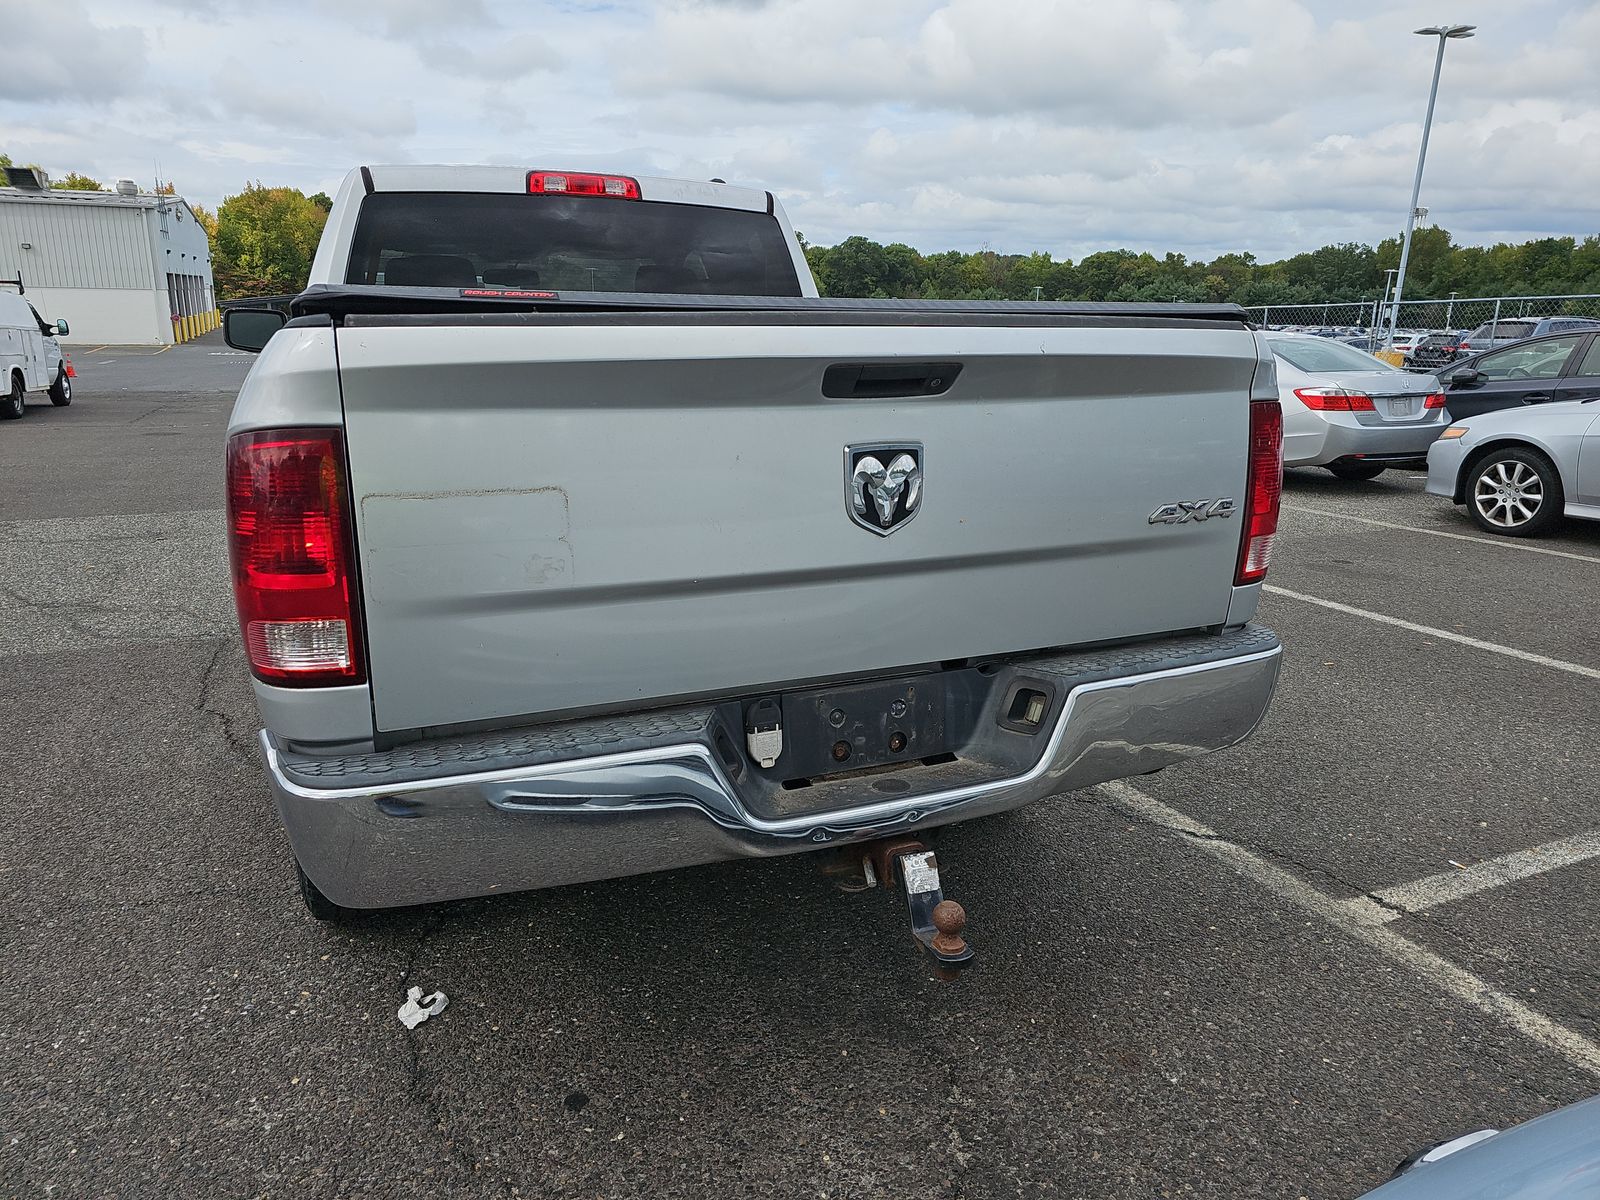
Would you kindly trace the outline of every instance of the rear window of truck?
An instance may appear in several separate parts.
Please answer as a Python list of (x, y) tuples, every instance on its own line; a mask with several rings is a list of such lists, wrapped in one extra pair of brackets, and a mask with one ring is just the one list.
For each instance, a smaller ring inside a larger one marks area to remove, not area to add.
[(802, 293), (781, 225), (770, 214), (705, 206), (600, 197), (464, 193), (373, 193), (364, 199), (358, 217), (346, 279), (351, 284), (767, 296), (798, 296)]

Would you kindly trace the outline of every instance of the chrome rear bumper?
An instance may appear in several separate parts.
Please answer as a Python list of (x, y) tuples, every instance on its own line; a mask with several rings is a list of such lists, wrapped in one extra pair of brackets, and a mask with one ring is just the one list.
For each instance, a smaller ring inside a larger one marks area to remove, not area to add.
[(1002, 761), (982, 741), (1015, 737), (989, 722), (957, 761), (865, 775), (827, 790), (850, 798), (824, 811), (765, 817), (756, 813), (715, 752), (709, 710), (682, 710), (651, 719), (650, 745), (607, 752), (569, 754), (574, 741), (530, 732), (514, 740), (526, 764), (451, 773), (450, 742), (367, 756), (320, 758), (288, 753), (265, 731), (261, 739), (272, 787), (296, 854), (309, 878), (335, 903), (355, 908), (378, 908), (576, 883), (741, 857), (774, 856), (938, 826), (1024, 805), (1051, 795), (1154, 770), (1243, 741), (1263, 719), (1277, 679), (1282, 648), (1269, 630), (1253, 625), (1226, 633), (1029, 660), (1018, 669), (1060, 679), (1066, 695), (1053, 726), (1026, 768), (988, 778), (982, 765)]

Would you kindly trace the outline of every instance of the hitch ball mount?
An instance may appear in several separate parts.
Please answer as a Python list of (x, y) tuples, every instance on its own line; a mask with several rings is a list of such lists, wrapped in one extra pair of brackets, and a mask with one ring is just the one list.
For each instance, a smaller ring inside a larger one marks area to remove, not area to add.
[(967, 918), (963, 906), (944, 897), (936, 855), (925, 843), (915, 839), (890, 839), (852, 848), (861, 856), (834, 869), (844, 890), (855, 891), (880, 885), (890, 890), (900, 886), (905, 893), (913, 937), (928, 961), (934, 978), (951, 982), (974, 961), (975, 953), (962, 936)]

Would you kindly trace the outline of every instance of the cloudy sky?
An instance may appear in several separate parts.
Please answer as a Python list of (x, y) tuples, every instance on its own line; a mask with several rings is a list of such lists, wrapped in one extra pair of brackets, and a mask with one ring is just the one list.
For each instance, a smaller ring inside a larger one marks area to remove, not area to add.
[(1403, 221), (1436, 43), (1408, 31), (1445, 19), (1479, 25), (1478, 37), (1449, 44), (1421, 202), (1465, 244), (1600, 232), (1600, 0), (1429, 0), (1425, 3), (1108, 0), (365, 0), (358, 4), (297, 0), (0, 0), (6, 63), (0, 74), (0, 150), (50, 170), (152, 181), (156, 167), (187, 196), (211, 207), (250, 180), (331, 191), (347, 169), (364, 162), (489, 162), (720, 178), (774, 189), (809, 240), (828, 244), (855, 233), (935, 249), (1046, 250), (1063, 257), (1119, 246), (1204, 256), (1244, 248), (1266, 260), (1338, 240), (1377, 242)]

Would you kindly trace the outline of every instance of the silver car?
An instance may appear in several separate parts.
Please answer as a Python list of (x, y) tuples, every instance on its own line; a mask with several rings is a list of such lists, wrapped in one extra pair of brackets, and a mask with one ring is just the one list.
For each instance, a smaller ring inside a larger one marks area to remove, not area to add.
[(1314, 336), (1274, 333), (1266, 337), (1275, 355), (1283, 422), (1283, 460), (1285, 466), (1322, 466), (1341, 479), (1370, 480), (1394, 463), (1421, 459), (1446, 424), (1444, 390), (1434, 374), (1406, 372), (1352, 347)]
[(1600, 520), (1600, 398), (1593, 398), (1500, 410), (1473, 417), (1445, 429), (1429, 452), (1427, 490), (1466, 506), (1474, 522), (1486, 532), (1512, 536), (1535, 536), (1548, 532), (1563, 516)]
[(1590, 1200), (1600, 1192), (1600, 1095), (1502, 1131), (1488, 1129), (1458, 1137), (1412, 1157), (1400, 1165), (1393, 1180), (1366, 1194), (1361, 1200)]

